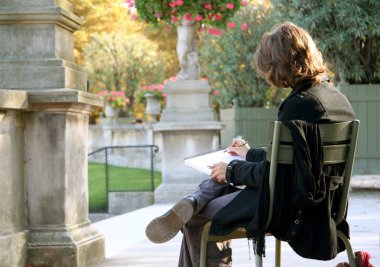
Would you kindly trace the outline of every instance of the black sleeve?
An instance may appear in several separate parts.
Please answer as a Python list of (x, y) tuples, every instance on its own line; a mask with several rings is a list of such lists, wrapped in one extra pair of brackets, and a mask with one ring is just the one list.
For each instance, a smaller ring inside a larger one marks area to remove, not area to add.
[(256, 162), (264, 160), (266, 157), (266, 152), (264, 148), (250, 148), (246, 156), (246, 161), (251, 162)]
[(261, 183), (265, 170), (266, 166), (268, 162), (265, 160), (254, 162), (250, 162), (237, 160), (233, 160), (228, 164), (226, 174), (226, 178), (228, 183), (236, 186), (239, 185), (245, 185), (251, 187), (258, 188)]

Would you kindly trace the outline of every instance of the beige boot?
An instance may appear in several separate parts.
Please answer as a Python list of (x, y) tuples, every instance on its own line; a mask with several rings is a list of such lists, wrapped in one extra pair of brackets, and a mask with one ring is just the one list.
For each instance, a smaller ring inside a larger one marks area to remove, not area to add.
[(147, 226), (145, 232), (148, 239), (154, 243), (163, 243), (168, 241), (174, 237), (180, 230), (190, 219), (193, 215), (195, 210), (196, 204), (196, 200), (190, 196), (186, 198), (182, 199), (178, 202), (168, 211), (164, 214), (152, 220)]

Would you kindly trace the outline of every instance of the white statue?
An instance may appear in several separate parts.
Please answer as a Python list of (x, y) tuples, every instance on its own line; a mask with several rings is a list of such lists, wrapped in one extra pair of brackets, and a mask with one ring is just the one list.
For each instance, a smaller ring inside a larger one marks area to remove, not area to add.
[(195, 22), (182, 19), (182, 25), (178, 26), (178, 30), (177, 53), (179, 62), (181, 69), (177, 76), (177, 80), (195, 80), (199, 79), (200, 75), (200, 70), (198, 60), (197, 42), (197, 38), (195, 30)]

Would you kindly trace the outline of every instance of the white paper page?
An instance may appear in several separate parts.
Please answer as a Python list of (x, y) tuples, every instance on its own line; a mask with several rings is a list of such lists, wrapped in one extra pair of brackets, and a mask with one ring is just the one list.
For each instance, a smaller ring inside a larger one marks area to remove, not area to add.
[(207, 166), (211, 166), (215, 163), (220, 162), (230, 163), (229, 162), (235, 159), (240, 160), (244, 160), (242, 157), (238, 156), (234, 156), (227, 152), (223, 152), (226, 150), (220, 150), (218, 151), (212, 152), (199, 155), (197, 155), (185, 159), (184, 163), (189, 166), (206, 174), (210, 175), (211, 171), (211, 169)]

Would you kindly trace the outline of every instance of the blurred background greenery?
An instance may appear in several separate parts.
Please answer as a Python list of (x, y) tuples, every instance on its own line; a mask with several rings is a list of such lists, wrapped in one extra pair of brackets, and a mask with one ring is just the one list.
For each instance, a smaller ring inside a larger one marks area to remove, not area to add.
[[(316, 1), (302, 0), (253, 0), (244, 2), (239, 8), (233, 4), (234, 16), (226, 21), (227, 26), (216, 33), (208, 31), (199, 31), (199, 49), (202, 71), (201, 76), (208, 79), (213, 89), (213, 106), (216, 110), (230, 107), (234, 104), (243, 107), (268, 107), (277, 106), (286, 95), (287, 91), (271, 88), (262, 78), (257, 78), (253, 62), (253, 55), (262, 34), (278, 23), (284, 21), (291, 21), (307, 29), (316, 41), (331, 71), (330, 75), (335, 82), (360, 83), (380, 83), (380, 2), (375, 0), (320, 0)], [(89, 83), (89, 92), (98, 93), (105, 90), (123, 92), (128, 100), (123, 108), (124, 115), (141, 119), (144, 115), (144, 104), (140, 97), (150, 85), (163, 85), (164, 81), (176, 75), (179, 69), (176, 51), (177, 34), (173, 23), (166, 23), (158, 18), (154, 25), (140, 20), (131, 0), (72, 0), (75, 12), (83, 21), (83, 26), (74, 34), (75, 54), (76, 62), (87, 68)]]

